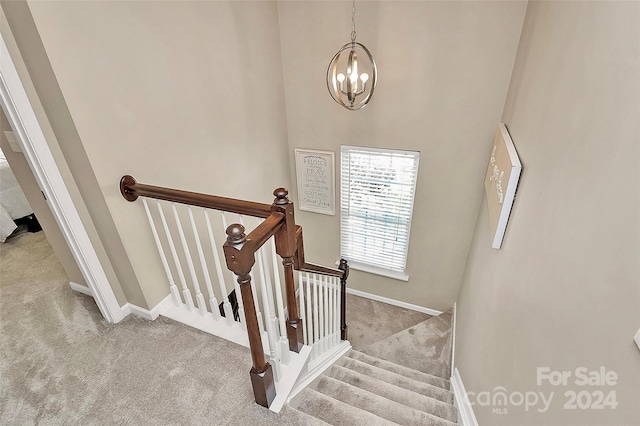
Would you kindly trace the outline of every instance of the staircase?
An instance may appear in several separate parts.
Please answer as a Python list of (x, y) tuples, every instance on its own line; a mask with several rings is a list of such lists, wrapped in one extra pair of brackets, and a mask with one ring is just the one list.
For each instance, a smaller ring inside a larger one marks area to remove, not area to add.
[[(349, 351), (352, 345), (347, 341), (346, 306), (346, 288), (349, 269), (347, 260), (341, 259), (338, 269), (305, 262), (302, 228), (295, 224), (294, 209), (285, 188), (277, 188), (272, 195), (276, 197), (271, 205), (137, 183), (133, 177), (126, 175), (120, 181), (121, 195), (132, 202), (142, 196), (142, 202), (167, 280), (169, 294), (159, 306), (159, 312), (163, 315), (250, 348), (252, 363), (250, 378), (256, 402), (278, 413), (291, 395), (298, 393), (288, 408), (311, 423), (323, 423), (352, 425), (365, 424), (454, 425), (458, 416), (449, 387), (451, 348), (451, 313), (441, 314), (371, 344), (359, 351)], [(228, 278), (232, 278), (234, 290), (229, 293)], [(326, 370), (331, 363), (346, 353), (345, 357)], [(221, 259), (225, 259), (227, 270), (223, 270)]]
[(449, 385), (451, 346), (451, 313), (443, 313), (364, 348), (360, 351), (352, 350), (335, 364), (321, 377), (292, 400), (290, 406), (308, 416), (309, 424), (356, 425), (384, 425), (388, 424), (448, 426), (457, 424), (458, 415), (457, 408), (453, 405), (454, 397)]

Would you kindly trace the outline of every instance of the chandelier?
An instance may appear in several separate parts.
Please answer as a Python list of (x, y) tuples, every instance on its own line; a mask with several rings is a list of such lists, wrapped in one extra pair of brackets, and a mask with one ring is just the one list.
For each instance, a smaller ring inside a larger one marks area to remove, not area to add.
[(332, 97), (337, 103), (350, 110), (358, 110), (366, 106), (371, 99), (377, 82), (377, 69), (375, 61), (371, 53), (363, 44), (356, 42), (355, 15), (355, 0), (353, 0), (352, 9), (352, 23), (351, 42), (344, 45), (332, 58), (327, 71), (327, 87)]

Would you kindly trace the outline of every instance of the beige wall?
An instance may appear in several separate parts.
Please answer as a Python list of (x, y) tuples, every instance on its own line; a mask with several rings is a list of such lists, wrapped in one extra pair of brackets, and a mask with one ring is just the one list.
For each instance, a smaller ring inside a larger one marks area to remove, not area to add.
[(144, 307), (152, 307), (168, 294), (168, 286), (141, 203), (130, 204), (120, 196), (118, 184), (122, 175), (131, 174), (140, 182), (271, 203), (273, 188), (288, 185), (290, 169), (287, 152), (277, 7), (275, 2), (79, 2), (30, 2), (29, 7), (59, 86), (96, 183), (97, 195), (105, 201), (101, 213), (113, 221), (113, 234), (108, 237), (120, 241), (123, 248), (117, 256), (130, 260), (132, 283), (124, 280), (123, 285), (132, 290), (127, 296), (129, 302)]
[[(523, 172), (502, 250), (491, 250), (486, 203), (480, 210), (458, 306), (456, 362), (468, 392), (484, 392), (502, 386), (510, 392), (556, 392), (548, 413), (508, 406), (509, 415), (492, 414), (491, 407), (474, 406), (480, 424), (493, 425), (535, 424), (540, 425), (640, 425), (640, 354), (632, 339), (640, 324), (640, 226), (638, 215), (640, 208), (639, 174), (640, 146), (640, 2), (530, 2), (503, 117), (523, 163)], [(568, 397), (563, 394), (568, 391), (615, 391), (619, 405), (613, 410), (569, 410), (562, 408)], [(616, 386), (575, 386), (575, 368), (597, 370), (602, 366), (618, 375)], [(536, 386), (537, 367), (573, 372), (566, 386)], [(476, 191), (483, 191), (479, 182)]]
[[(365, 109), (354, 112), (345, 110), (332, 100), (326, 88), (325, 76), (327, 64), (339, 47), (349, 40), (351, 27), (351, 2), (279, 2), (291, 171), (295, 177), (293, 150), (297, 147), (335, 151), (337, 169), (341, 144), (418, 150), (421, 156), (407, 270), (411, 280), (404, 282), (356, 271), (350, 275), (349, 287), (439, 310), (448, 310), (456, 300), (482, 194), (478, 190), (483, 178), (491, 142), (502, 111), (512, 69), (526, 6), (524, 2), (358, 2), (356, 17), (358, 39), (372, 51), (379, 68), (379, 80), (373, 100)], [(297, 211), (297, 221), (304, 227), (307, 257), (314, 262), (332, 264), (340, 256), (339, 217)]]
[[(97, 224), (89, 210), (87, 201), (91, 198), (85, 198), (88, 180), (86, 174), (72, 172), (70, 163), (62, 148), (61, 140), (76, 146), (76, 149), (82, 150), (81, 144), (72, 144), (75, 140), (69, 137), (69, 128), (73, 129), (73, 123), (64, 120), (66, 108), (64, 101), (57, 92), (57, 87), (45, 54), (41, 50), (40, 40), (25, 2), (0, 2), (0, 29), (17, 71), (46, 140), (78, 213), (113, 289), (115, 296), (120, 304), (126, 303), (127, 299), (99, 232)], [(84, 194), (80, 189), (81, 186), (85, 188)]]
[(12, 131), (4, 112), (0, 109), (0, 146), (28, 202), (42, 227), (48, 241), (52, 247), (56, 256), (62, 265), (70, 281), (79, 284), (87, 286), (85, 281), (62, 234), (40, 189), (23, 153), (13, 151), (6, 138), (4, 131)]

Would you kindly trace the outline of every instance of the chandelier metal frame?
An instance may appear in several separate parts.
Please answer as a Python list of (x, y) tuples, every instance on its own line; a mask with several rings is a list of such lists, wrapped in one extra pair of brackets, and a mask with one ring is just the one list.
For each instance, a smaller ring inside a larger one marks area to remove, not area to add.
[[(377, 65), (371, 53), (363, 44), (356, 42), (355, 15), (355, 0), (353, 0), (352, 7), (352, 23), (351, 42), (343, 45), (337, 53), (333, 57), (328, 66), (326, 80), (329, 92), (334, 100), (343, 107), (350, 110), (358, 110), (363, 108), (368, 104), (371, 99), (377, 83)], [(358, 55), (357, 50), (364, 52), (369, 61), (372, 75), (370, 77), (366, 72), (358, 76)], [(340, 59), (348, 50), (347, 68), (346, 75), (338, 72), (338, 66)], [(358, 89), (358, 79), (362, 80), (361, 87), (362, 88)], [(346, 90), (345, 88), (343, 82), (346, 82)], [(358, 99), (361, 95), (365, 96)]]

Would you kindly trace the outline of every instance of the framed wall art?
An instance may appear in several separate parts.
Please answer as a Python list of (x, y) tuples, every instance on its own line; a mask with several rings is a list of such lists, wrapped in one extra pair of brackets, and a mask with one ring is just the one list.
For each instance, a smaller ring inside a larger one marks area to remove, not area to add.
[(300, 210), (330, 215), (335, 215), (335, 177), (334, 152), (303, 149), (295, 149), (296, 169), (298, 196), (298, 205)]
[(501, 248), (504, 236), (512, 207), (522, 167), (514, 145), (506, 127), (503, 123), (499, 123), (497, 129), (484, 182), (488, 208), (492, 242), (492, 248), (497, 249)]

